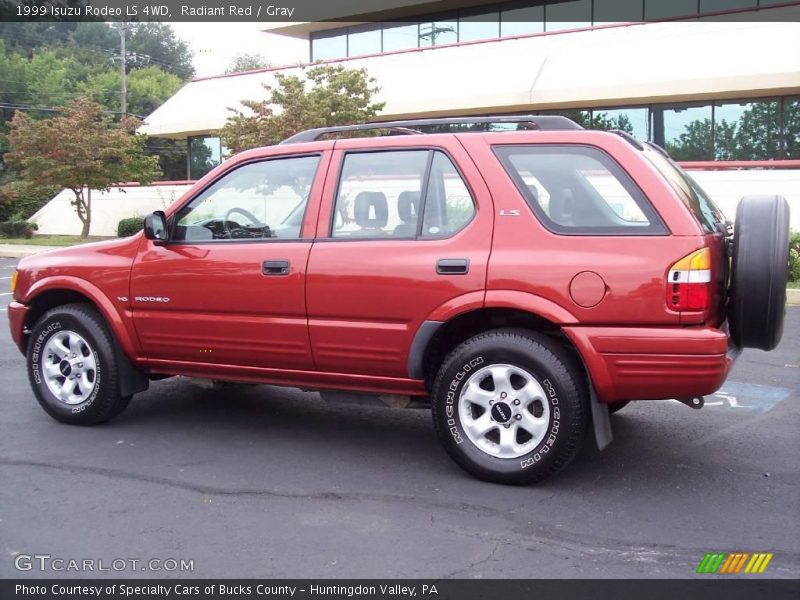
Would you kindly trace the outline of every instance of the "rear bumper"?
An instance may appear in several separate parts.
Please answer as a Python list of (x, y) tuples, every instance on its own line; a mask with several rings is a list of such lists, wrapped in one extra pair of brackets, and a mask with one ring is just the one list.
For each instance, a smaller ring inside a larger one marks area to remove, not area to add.
[(726, 332), (713, 328), (654, 328), (568, 327), (563, 330), (580, 352), (588, 370), (598, 398), (606, 403), (630, 400), (689, 398), (713, 393), (723, 384), (739, 351), (731, 345)]
[(11, 335), (15, 344), (22, 353), (26, 354), (26, 342), (24, 328), (29, 307), (23, 304), (16, 302), (11, 302), (8, 307), (8, 316)]

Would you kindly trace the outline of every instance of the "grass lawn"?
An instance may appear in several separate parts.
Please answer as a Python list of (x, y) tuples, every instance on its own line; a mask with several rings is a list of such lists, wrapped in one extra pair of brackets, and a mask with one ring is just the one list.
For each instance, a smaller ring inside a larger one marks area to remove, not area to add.
[(800, 281), (796, 281), (794, 282), (790, 282), (787, 284), (787, 288), (792, 289), (800, 289)]
[(78, 244), (114, 238), (91, 236), (84, 240), (77, 236), (49, 235), (34, 235), (31, 239), (19, 238), (6, 238), (0, 237), (0, 244), (28, 245), (49, 246), (70, 246)]

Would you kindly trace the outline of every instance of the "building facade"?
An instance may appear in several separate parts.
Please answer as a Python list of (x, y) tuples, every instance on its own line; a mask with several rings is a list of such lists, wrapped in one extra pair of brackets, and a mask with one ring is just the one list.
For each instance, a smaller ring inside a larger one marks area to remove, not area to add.
[[(367, 70), (381, 88), (378, 98), (386, 104), (378, 120), (412, 117), (502, 114), (565, 114), (587, 127), (623, 129), (668, 148), (675, 158), (689, 167), (730, 215), (740, 195), (748, 193), (781, 193), (799, 208), (793, 212), (800, 218), (800, 2), (772, 2), (765, 0), (530, 0), (523, 2), (494, 2), (397, 0), (383, 4), (381, 14), (338, 15), (340, 20), (321, 23), (274, 24), (268, 31), (308, 41), (309, 63), (323, 61)], [(225, 157), (218, 131), (242, 100), (262, 99), (277, 73), (303, 73), (300, 65), (194, 79), (146, 119), (143, 131), (149, 135), (186, 140), (189, 151), (187, 179), (198, 179)]]

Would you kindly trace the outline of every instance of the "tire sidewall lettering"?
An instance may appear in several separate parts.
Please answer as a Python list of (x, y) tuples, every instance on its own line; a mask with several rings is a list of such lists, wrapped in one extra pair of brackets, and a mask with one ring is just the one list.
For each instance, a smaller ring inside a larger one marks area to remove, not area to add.
[(80, 404), (76, 405), (71, 408), (71, 413), (76, 414), (82, 412), (93, 404), (101, 390), (102, 376), (102, 368), (100, 358), (97, 352), (93, 350), (93, 355), (95, 362), (95, 385), (91, 396), (85, 401)]
[[(46, 325), (39, 333), (33, 342), (30, 355), (29, 366), (33, 381), (40, 389), (42, 394), (51, 400), (50, 404), (56, 409), (63, 411), (67, 408), (73, 414), (81, 413), (94, 404), (102, 390), (102, 360), (96, 349), (92, 348), (92, 352), (95, 362), (95, 383), (93, 391), (89, 398), (80, 404), (69, 406), (53, 397), (42, 376), (42, 351), (45, 344), (54, 334), (65, 328), (61, 320), (54, 320)], [(83, 328), (76, 327), (82, 335), (87, 336), (92, 342), (92, 346), (97, 345)]]
[(485, 359), (480, 355), (465, 362), (455, 374), (448, 385), (445, 403), (445, 413), (447, 421), (447, 426), (453, 439), (456, 444), (462, 444), (464, 440), (460, 428), (460, 424), (456, 419), (456, 408), (460, 388), (463, 381), (471, 372), (485, 363)]
[(534, 453), (520, 461), (520, 468), (525, 469), (535, 465), (545, 457), (550, 452), (557, 440), (560, 427), (561, 413), (560, 415), (559, 399), (555, 387), (550, 380), (550, 378), (545, 378), (541, 382), (548, 396), (548, 400), (551, 410), (551, 420), (550, 429), (546, 439)]
[[(495, 362), (482, 355), (478, 355), (464, 362), (450, 378), (446, 390), (446, 395), (444, 407), (447, 428), (454, 443), (459, 446), (467, 439), (463, 432), (461, 424), (457, 414), (460, 395), (464, 383), (473, 372)], [(539, 379), (546, 394), (551, 416), (548, 433), (545, 438), (531, 453), (516, 460), (502, 460), (509, 465), (517, 464), (519, 470), (525, 470), (538, 464), (553, 452), (555, 446), (558, 441), (561, 427), (561, 401), (555, 385), (549, 377)]]
[(33, 379), (36, 384), (40, 385), (43, 383), (41, 375), (41, 351), (44, 344), (51, 335), (63, 328), (60, 321), (54, 321), (47, 326), (37, 337), (32, 347), (31, 352), (30, 366)]

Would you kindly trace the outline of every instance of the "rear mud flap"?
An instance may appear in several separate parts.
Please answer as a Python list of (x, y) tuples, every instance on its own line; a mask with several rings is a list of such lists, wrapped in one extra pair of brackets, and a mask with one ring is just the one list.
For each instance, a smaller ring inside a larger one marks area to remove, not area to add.
[(598, 401), (594, 388), (590, 380), (589, 384), (590, 402), (593, 426), (596, 443), (599, 450), (603, 450), (613, 441), (613, 435), (611, 427), (609, 408), (607, 404)]

